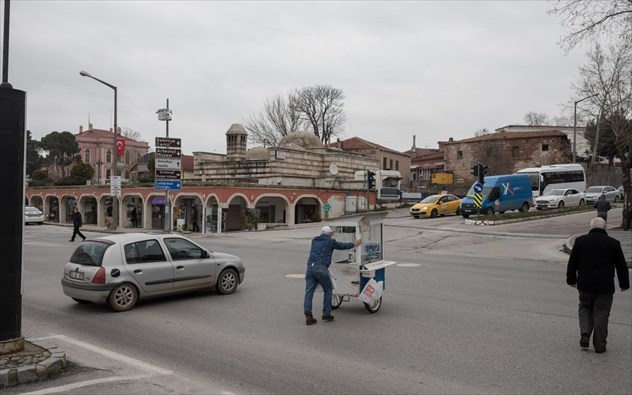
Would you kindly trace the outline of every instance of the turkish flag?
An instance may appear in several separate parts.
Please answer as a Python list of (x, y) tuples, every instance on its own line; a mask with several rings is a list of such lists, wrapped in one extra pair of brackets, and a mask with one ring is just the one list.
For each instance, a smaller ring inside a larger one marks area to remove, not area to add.
[(125, 151), (125, 138), (117, 138), (117, 155), (120, 156), (124, 155)]

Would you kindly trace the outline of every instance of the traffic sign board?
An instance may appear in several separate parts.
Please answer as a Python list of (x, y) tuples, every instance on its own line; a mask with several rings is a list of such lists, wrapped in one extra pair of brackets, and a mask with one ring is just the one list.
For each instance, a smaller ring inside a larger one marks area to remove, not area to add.
[(179, 170), (174, 170), (156, 169), (155, 172), (155, 178), (157, 179), (170, 180), (180, 180), (181, 178), (181, 171)]
[(168, 148), (181, 148), (181, 139), (179, 138), (157, 137), (156, 136), (155, 143), (156, 148), (157, 147)]
[(180, 190), (181, 188), (181, 181), (177, 180), (155, 180), (155, 189), (164, 190)]
[(474, 205), (479, 208), (482, 207), (483, 195), (479, 193), (475, 193), (474, 196)]
[(161, 169), (180, 170), (181, 168), (181, 160), (179, 159), (156, 158), (155, 163), (155, 169)]
[(483, 185), (481, 183), (477, 182), (473, 185), (473, 189), (475, 193), (481, 193), (483, 189)]
[(156, 148), (156, 158), (180, 158), (181, 156), (181, 150), (179, 149), (165, 148)]

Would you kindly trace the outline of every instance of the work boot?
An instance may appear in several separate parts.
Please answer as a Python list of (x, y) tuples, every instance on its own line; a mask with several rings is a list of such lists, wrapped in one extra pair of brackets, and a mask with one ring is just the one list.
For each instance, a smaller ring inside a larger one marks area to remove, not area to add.
[(334, 320), (334, 316), (330, 314), (331, 315), (325, 316), (323, 314), (322, 319), (324, 321), (330, 322)]
[(311, 313), (309, 314), (305, 314), (306, 318), (306, 325), (310, 325), (318, 323), (317, 322), (317, 321), (313, 316)]
[(589, 346), (589, 335), (583, 334), (581, 336), (580, 343), (580, 347), (583, 348), (588, 348)]

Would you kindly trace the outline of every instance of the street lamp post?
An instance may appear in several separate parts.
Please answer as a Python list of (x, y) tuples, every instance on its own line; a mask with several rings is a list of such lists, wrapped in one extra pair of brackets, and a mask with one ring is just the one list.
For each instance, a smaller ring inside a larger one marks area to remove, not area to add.
[(574, 120), (573, 141), (573, 163), (577, 162), (576, 161), (576, 149), (577, 127), (577, 107), (578, 103), (579, 103), (590, 98), (597, 96), (599, 94), (593, 94), (591, 95), (583, 98), (579, 100), (574, 102)]
[[(118, 176), (117, 165), (118, 160), (117, 149), (117, 87), (104, 81), (97, 78), (91, 75), (85, 71), (80, 71), (81, 76), (90, 78), (95, 80), (113, 89), (114, 93), (114, 120), (113, 145), (113, 153), (112, 172), (112, 176)], [(113, 196), (113, 215), (111, 227), (116, 230), (118, 226), (118, 196)], [(113, 180), (110, 180), (111, 185)]]

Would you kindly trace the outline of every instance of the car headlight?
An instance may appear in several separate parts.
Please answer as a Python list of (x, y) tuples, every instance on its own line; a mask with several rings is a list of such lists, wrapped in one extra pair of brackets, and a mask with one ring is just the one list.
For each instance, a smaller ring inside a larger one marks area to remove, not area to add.
[(427, 210), (428, 208), (428, 206), (424, 206), (423, 205), (422, 210)]

